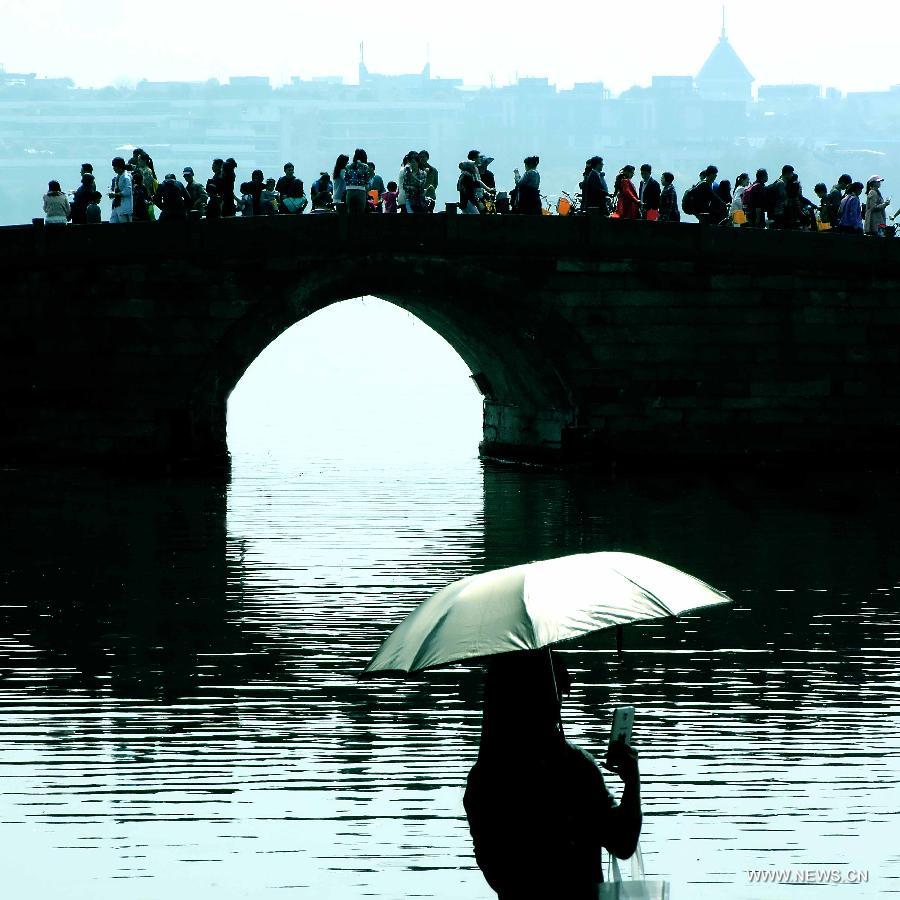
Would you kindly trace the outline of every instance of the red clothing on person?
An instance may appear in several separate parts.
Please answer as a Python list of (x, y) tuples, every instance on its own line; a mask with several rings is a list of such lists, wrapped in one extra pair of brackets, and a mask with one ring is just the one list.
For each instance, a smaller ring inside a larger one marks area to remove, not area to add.
[(640, 216), (640, 202), (633, 183), (630, 179), (624, 177), (620, 179), (616, 209), (616, 213), (620, 219), (638, 219)]

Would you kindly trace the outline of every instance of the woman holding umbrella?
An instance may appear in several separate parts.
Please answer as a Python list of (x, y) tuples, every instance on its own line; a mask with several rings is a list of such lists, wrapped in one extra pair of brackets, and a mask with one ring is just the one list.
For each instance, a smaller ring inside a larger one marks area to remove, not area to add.
[(598, 897), (602, 874), (602, 848), (623, 860), (635, 853), (642, 821), (637, 754), (622, 741), (612, 745), (606, 766), (625, 782), (620, 806), (615, 806), (594, 758), (564, 738), (560, 716), (562, 695), (571, 688), (567, 671), (553, 656), (550, 646), (598, 631), (674, 616), (729, 603), (731, 598), (694, 577), (658, 561), (628, 553), (598, 551), (474, 574), (448, 585), (415, 608), (386, 639), (363, 673), (365, 677), (409, 674), (465, 660), (487, 663), (483, 728), (478, 758), (469, 775), (464, 801), (479, 867), (502, 900), (585, 900)]
[(572, 900), (595, 897), (603, 879), (602, 848), (625, 860), (635, 852), (641, 829), (640, 787), (636, 753), (623, 743), (616, 745), (616, 756), (609, 763), (625, 782), (621, 805), (615, 806), (596, 761), (588, 753), (565, 740), (560, 723), (561, 698), (571, 685), (565, 667), (548, 651), (506, 654), (490, 661), (485, 687), (484, 719), (479, 757), (469, 775), (464, 800), (477, 862), (489, 884), (502, 900), (539, 897), (558, 897)]

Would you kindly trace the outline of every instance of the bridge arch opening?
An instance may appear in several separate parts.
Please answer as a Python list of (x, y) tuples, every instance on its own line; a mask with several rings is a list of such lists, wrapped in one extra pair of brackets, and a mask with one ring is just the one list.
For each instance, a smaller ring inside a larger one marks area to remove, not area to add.
[(446, 340), (412, 314), (390, 303), (371, 296), (336, 302), (295, 323), (270, 343), (247, 369), (228, 398), (228, 447), (235, 461), (263, 456), (284, 459), (349, 459), (380, 463), (457, 460), (475, 455), (482, 432), (482, 397), (471, 377), (470, 369)]
[(199, 458), (228, 460), (226, 411), (229, 397), (253, 362), (286, 330), (332, 305), (358, 297), (377, 297), (409, 313), (447, 342), (466, 366), (483, 399), (481, 452), (487, 456), (530, 459), (557, 458), (565, 428), (577, 423), (577, 405), (566, 374), (582, 352), (570, 326), (519, 272), (487, 271), (482, 263), (443, 258), (363, 256), (340, 264), (265, 274), (266, 293), (260, 294), (258, 271), (243, 273), (229, 285), (230, 298), (226, 302), (232, 320), (207, 357), (192, 392), (189, 413), (193, 453)]

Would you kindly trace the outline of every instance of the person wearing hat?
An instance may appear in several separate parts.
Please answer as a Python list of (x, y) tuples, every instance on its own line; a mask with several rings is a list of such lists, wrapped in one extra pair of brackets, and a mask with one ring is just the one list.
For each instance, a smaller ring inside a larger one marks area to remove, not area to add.
[(494, 161), (493, 157), (479, 155), (476, 165), (479, 181), (481, 185), (481, 190), (479, 198), (479, 204), (482, 212), (492, 213), (496, 212), (496, 181), (494, 173), (490, 171), (489, 166)]
[(596, 155), (588, 159), (588, 170), (582, 184), (582, 209), (587, 210), (598, 210), (601, 216), (609, 216), (608, 200), (609, 192), (603, 169), (603, 158)]
[(189, 207), (191, 211), (195, 211), (202, 216), (205, 212), (208, 200), (208, 194), (205, 188), (199, 183), (195, 181), (193, 168), (189, 167), (184, 167), (183, 173), (185, 188), (190, 199)]
[(890, 198), (884, 200), (880, 189), (884, 179), (878, 175), (874, 175), (868, 181), (866, 187), (866, 202), (864, 231), (866, 235), (883, 236), (883, 230), (886, 225), (886, 208), (891, 202)]

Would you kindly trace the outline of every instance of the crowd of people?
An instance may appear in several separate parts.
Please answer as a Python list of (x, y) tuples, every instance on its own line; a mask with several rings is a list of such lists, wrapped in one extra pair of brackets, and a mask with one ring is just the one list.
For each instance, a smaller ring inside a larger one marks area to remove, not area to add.
[[(385, 182), (363, 148), (338, 156), (331, 172), (322, 171), (311, 184), (308, 196), (292, 162), (286, 163), (278, 180), (254, 169), (249, 180), (238, 184), (236, 159), (214, 159), (206, 183), (197, 180), (191, 166), (158, 179), (151, 156), (137, 147), (127, 161), (121, 156), (112, 160), (113, 175), (107, 195), (112, 205), (109, 221), (117, 223), (202, 217), (264, 216), (333, 213), (343, 204), (348, 213), (425, 214), (435, 211), (439, 174), (426, 150), (408, 152), (403, 158), (396, 180)], [(863, 183), (844, 173), (830, 189), (824, 182), (814, 186), (816, 200), (806, 199), (795, 167), (785, 164), (779, 177), (770, 183), (767, 170), (758, 169), (753, 180), (745, 171), (732, 182), (720, 177), (714, 164), (701, 171), (698, 181), (678, 196), (673, 173), (663, 171), (658, 182), (649, 163), (640, 166), (640, 180), (635, 184), (636, 167), (627, 164), (616, 174), (610, 190), (602, 156), (587, 159), (576, 198), (563, 193), (555, 211), (561, 215), (585, 214), (662, 223), (680, 222), (683, 215), (695, 217), (700, 224), (880, 235), (893, 235), (886, 211), (892, 200), (882, 197), (883, 178), (875, 175)], [(490, 166), (494, 158), (472, 149), (460, 163), (456, 184), (457, 210), (466, 215), (514, 214), (539, 215), (552, 213), (540, 189), (539, 156), (524, 158), (524, 173), (514, 169), (511, 191), (500, 191)], [(100, 222), (102, 197), (90, 162), (81, 166), (81, 183), (69, 196), (56, 180), (50, 182), (43, 202), (46, 224), (88, 224)]]

